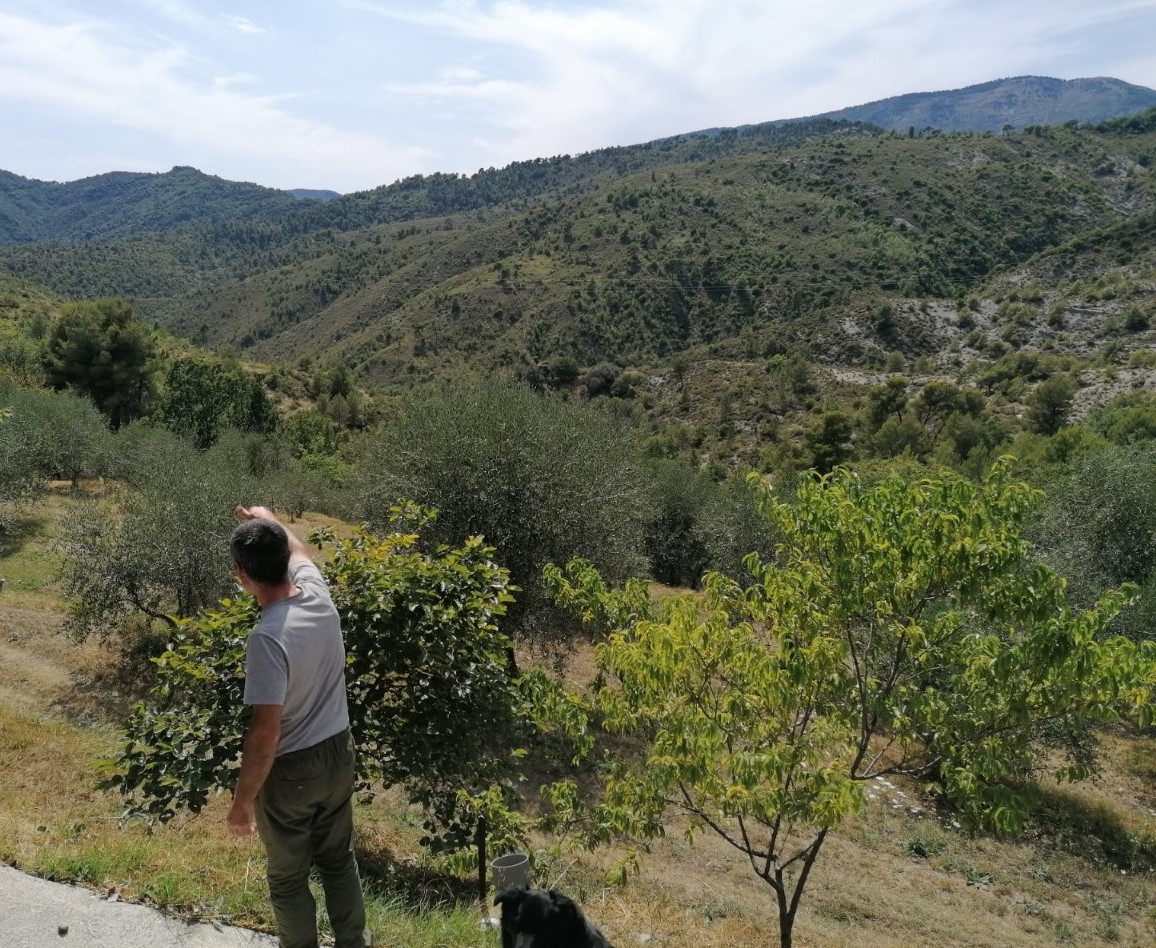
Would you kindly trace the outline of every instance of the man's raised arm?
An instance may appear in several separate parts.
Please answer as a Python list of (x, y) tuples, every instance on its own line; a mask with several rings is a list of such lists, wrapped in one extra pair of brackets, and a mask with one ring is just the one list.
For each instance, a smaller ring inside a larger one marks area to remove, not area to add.
[(313, 561), (308, 548), (296, 535), (293, 530), (277, 518), (268, 508), (260, 506), (245, 507), (237, 505), (235, 512), (238, 518), (243, 520), (264, 519), (276, 523), (284, 529), (288, 538), (290, 561), (299, 560)]

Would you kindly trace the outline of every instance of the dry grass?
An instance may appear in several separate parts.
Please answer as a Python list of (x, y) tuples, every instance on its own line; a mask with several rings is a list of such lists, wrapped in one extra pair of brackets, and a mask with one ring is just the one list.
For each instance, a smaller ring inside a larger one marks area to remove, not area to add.
[[(914, 786), (878, 787), (868, 808), (830, 837), (812, 875), (796, 928), (796, 943), (807, 948), (913, 946), (1147, 946), (1156, 942), (1156, 743), (1148, 736), (1122, 730), (1103, 735), (1104, 775), (1079, 786), (1045, 786), (1042, 804), (1026, 833), (1018, 839), (968, 838)], [(77, 648), (59, 633), (60, 605), (41, 572), (51, 555), (40, 546), (74, 501), (57, 494), (34, 512), (40, 525), (0, 554), (0, 574), (29, 579), (19, 596), (0, 597), (0, 859), (48, 877), (79, 880), (195, 916), (223, 917), (264, 928), (270, 924), (259, 845), (230, 840), (223, 829), (223, 798), (198, 815), (153, 830), (121, 825), (119, 801), (98, 791), (93, 761), (114, 751), (116, 738), (106, 709), (119, 703), (109, 692), (109, 655), (94, 647)], [(778, 945), (774, 898), (734, 850), (709, 835), (691, 845), (675, 830), (642, 857), (640, 874), (621, 890), (603, 881), (622, 852), (565, 853), (553, 839), (538, 840), (537, 879), (576, 896), (617, 945), (637, 944), (643, 934), (656, 946), (760, 947)], [(497, 945), (496, 936), (479, 933), (471, 882), (437, 874), (420, 859), (420, 816), (388, 794), (359, 810), (360, 853), (372, 898), (373, 925), (385, 943), (424, 947)], [(593, 669), (590, 650), (583, 648), (567, 669), (571, 681), (587, 680)], [(298, 525), (303, 531), (329, 521), (308, 516)]]
[[(1150, 945), (1156, 937), (1155, 890), (1151, 873), (1121, 875), (1119, 870), (1061, 849), (1031, 834), (1017, 841), (971, 838), (932, 816), (915, 816), (880, 800), (830, 838), (815, 868), (796, 927), (796, 944), (813, 948), (832, 946), (887, 948), (915, 945), (947, 946)], [(778, 944), (773, 896), (735, 852), (713, 837), (700, 837), (692, 847), (682, 838), (663, 839), (643, 861), (641, 875), (621, 892), (599, 887), (597, 870), (610, 867), (611, 854), (586, 857), (562, 884), (579, 893), (617, 944), (628, 944), (644, 933), (663, 945), (774, 946)], [(916, 856), (929, 839), (935, 843), (933, 857)]]
[(27, 606), (45, 612), (60, 612), (65, 608), (58, 596), (54, 581), (58, 560), (53, 544), (58, 526), (65, 511), (75, 506), (73, 501), (63, 496), (50, 494), (37, 505), (19, 515), (0, 535), (0, 577), (6, 579), (0, 597), (0, 604), (11, 607)]
[(260, 873), (239, 887), (222, 883), (247, 875), (255, 853), (228, 840), (223, 828), (223, 813), (211, 808), (202, 817), (185, 820), (156, 832), (122, 825), (117, 800), (98, 790), (94, 761), (115, 751), (112, 731), (85, 728), (0, 710), (0, 764), (6, 776), (0, 796), (0, 859), (49, 878), (81, 881), (98, 888), (114, 888), (125, 897), (158, 902), (193, 916), (223, 915), (250, 922), (267, 922)]

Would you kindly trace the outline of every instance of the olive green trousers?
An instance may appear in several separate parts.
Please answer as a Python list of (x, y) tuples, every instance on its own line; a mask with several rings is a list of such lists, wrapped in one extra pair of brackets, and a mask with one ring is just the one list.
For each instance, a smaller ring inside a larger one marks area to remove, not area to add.
[(279, 756), (259, 794), (256, 817), (259, 833), (266, 849), (269, 892), (276, 919), (281, 948), (319, 948), (316, 904), (309, 887), (310, 868), (317, 867), (336, 948), (369, 948), (371, 941), (366, 926), (364, 900), (353, 848), (352, 796), (354, 783), (354, 746), (348, 729), (313, 746)]

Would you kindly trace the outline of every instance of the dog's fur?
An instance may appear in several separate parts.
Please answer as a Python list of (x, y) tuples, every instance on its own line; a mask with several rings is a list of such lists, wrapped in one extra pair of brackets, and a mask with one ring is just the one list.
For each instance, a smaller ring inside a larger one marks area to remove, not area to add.
[(575, 902), (554, 890), (508, 888), (497, 894), (494, 904), (502, 907), (501, 926), (502, 948), (613, 948), (599, 930), (587, 920)]

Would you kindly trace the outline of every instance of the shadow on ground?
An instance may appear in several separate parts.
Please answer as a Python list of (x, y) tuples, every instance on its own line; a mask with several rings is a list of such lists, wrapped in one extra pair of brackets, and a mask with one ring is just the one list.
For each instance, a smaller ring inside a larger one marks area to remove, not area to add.
[(1038, 801), (1029, 822), (1040, 838), (1062, 850), (1100, 864), (1108, 864), (1118, 869), (1134, 872), (1156, 869), (1156, 840), (1147, 835), (1130, 832), (1114, 808), (1106, 804), (1081, 797), (1066, 788), (1040, 787)]
[(18, 554), (27, 543), (42, 536), (46, 522), (46, 518), (42, 516), (22, 514), (0, 522), (0, 560)]
[(404, 906), (415, 911), (427, 910), (432, 907), (462, 907), (476, 905), (478, 898), (476, 882), (463, 880), (453, 875), (436, 871), (431, 868), (396, 859), (388, 849), (359, 847), (357, 853), (358, 864), (364, 881)]

